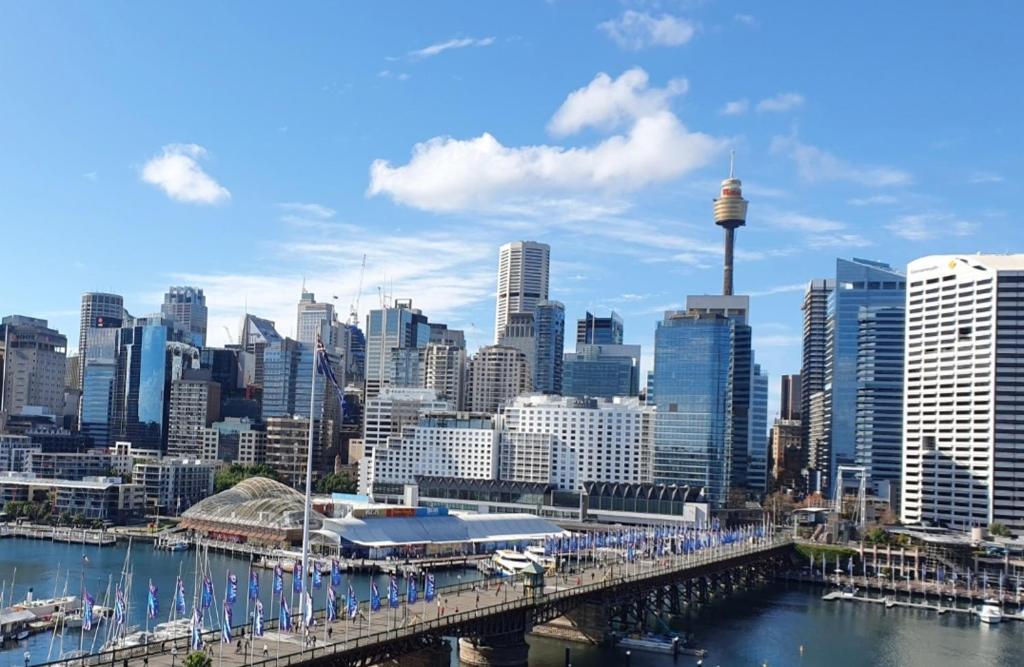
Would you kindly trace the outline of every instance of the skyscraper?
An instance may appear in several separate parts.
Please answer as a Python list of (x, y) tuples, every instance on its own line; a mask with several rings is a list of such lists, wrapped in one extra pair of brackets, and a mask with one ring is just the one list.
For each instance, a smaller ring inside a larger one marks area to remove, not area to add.
[(768, 376), (762, 370), (760, 365), (755, 363), (753, 369), (750, 404), (750, 422), (748, 440), (748, 461), (746, 486), (757, 493), (764, 493), (768, 487), (768, 453), (769, 439), (767, 431), (768, 415)]
[(531, 241), (516, 241), (501, 246), (499, 253), (495, 328), (495, 342), (500, 341), (511, 313), (533, 313), (539, 301), (548, 299), (549, 283), (550, 245)]
[(366, 386), (365, 395), (367, 399), (377, 395), (381, 389), (390, 384), (390, 372), (393, 348), (423, 348), (430, 340), (430, 326), (427, 318), (420, 310), (412, 308), (412, 300), (396, 299), (393, 306), (385, 305), (381, 308), (371, 310), (367, 316), (366, 349)]
[(1016, 533), (1024, 530), (1024, 429), (1020, 426), (1024, 403), (1024, 266), (1024, 254), (1007, 255), (950, 255), (925, 257), (911, 262), (907, 270), (906, 356), (903, 403), (904, 435), (903, 448), (902, 519), (906, 524), (926, 521), (961, 529), (1000, 522)]
[[(122, 296), (114, 294), (94, 292), (82, 293), (80, 315), (80, 327), (78, 349), (79, 358), (83, 361), (86, 357), (87, 337), (87, 330), (91, 328), (118, 328), (123, 325), (125, 316)], [(77, 388), (82, 388), (82, 379), (84, 372), (84, 364), (80, 364)]]
[(780, 418), (786, 420), (795, 420), (800, 419), (801, 401), (801, 374), (789, 374), (787, 375), (782, 375), (780, 379), (781, 384), (780, 401)]
[[(828, 322), (828, 299), (835, 286), (835, 279), (815, 279), (808, 283), (803, 300), (803, 332), (800, 403), (802, 448), (806, 457), (805, 466), (813, 471), (827, 469), (827, 460), (823, 458), (827, 453), (821, 440), (812, 436), (810, 430), (811, 423), (822, 424), (824, 419), (824, 414), (812, 414), (812, 403), (818, 412), (824, 404), (823, 395), (815, 399), (817, 394), (823, 394), (825, 386), (825, 368)], [(816, 487), (812, 482), (811, 489)]]
[(609, 317), (599, 317), (592, 315), (588, 310), (583, 318), (577, 320), (576, 339), (576, 344), (622, 345), (623, 341), (623, 320), (615, 311), (611, 312)]
[(119, 328), (90, 327), (86, 331), (86, 357), (82, 360), (83, 380), (79, 428), (82, 434), (90, 438), (94, 446), (105, 447), (112, 444), (111, 433), (111, 424), (118, 353)]
[(202, 431), (220, 418), (221, 385), (211, 379), (209, 371), (201, 369), (197, 371), (186, 371), (183, 377), (172, 381), (170, 389), (167, 426), (167, 452), (169, 456), (189, 458), (202, 458)]
[(0, 380), (0, 410), (10, 415), (19, 415), (28, 407), (42, 408), (54, 416), (63, 413), (67, 338), (54, 329), (49, 328), (46, 320), (18, 315), (4, 317), (0, 325), (0, 345), (2, 349), (3, 365)]
[(303, 290), (297, 308), (296, 340), (301, 343), (316, 344), (318, 335), (327, 346), (334, 345), (332, 338), (331, 328), (338, 325), (337, 315), (333, 303), (317, 303), (314, 293)]
[(549, 394), (562, 395), (565, 318), (565, 310), (562, 302), (545, 300), (538, 303), (535, 312), (536, 340), (536, 362), (534, 370), (534, 391)]
[(723, 295), (733, 295), (733, 271), (734, 239), (735, 231), (739, 226), (745, 226), (748, 202), (742, 198), (741, 181), (733, 177), (733, 164), (731, 159), (729, 177), (722, 181), (720, 189), (721, 196), (714, 201), (714, 210), (715, 224), (722, 227), (725, 232), (724, 266), (723, 281)]
[(520, 395), (532, 389), (532, 378), (526, 358), (522, 351), (516, 348), (496, 345), (481, 347), (468, 364), (467, 408), (474, 412), (493, 414), (501, 407)]
[(527, 363), (531, 379), (531, 387), (536, 378), (538, 350), (536, 312), (514, 312), (509, 314), (505, 324), (503, 332), (498, 341), (498, 345), (517, 349), (522, 352)]
[(206, 343), (208, 313), (204, 294), (202, 289), (189, 286), (171, 286), (164, 296), (164, 301), (161, 307), (161, 313), (164, 318), (173, 321), (186, 335), (185, 341), (196, 347), (204, 347)]
[(592, 344), (577, 343), (576, 352), (564, 354), (562, 395), (577, 397), (589, 397), (610, 399), (617, 396), (637, 396), (639, 392), (639, 384), (641, 345)]
[[(836, 287), (829, 296), (827, 306), (827, 330), (825, 364), (825, 390), (826, 448), (829, 456), (826, 477), (829, 490), (839, 465), (856, 464), (857, 410), (858, 380), (857, 376), (860, 317), (862, 310), (869, 312), (879, 308), (903, 308), (905, 299), (905, 282), (903, 274), (884, 263), (856, 258), (849, 260), (839, 258), (836, 264)], [(871, 352), (884, 356), (888, 354), (902, 354), (900, 342), (892, 338), (874, 336)], [(896, 351), (886, 350), (887, 345), (896, 345)], [(861, 363), (873, 363), (871, 359), (863, 359)]]

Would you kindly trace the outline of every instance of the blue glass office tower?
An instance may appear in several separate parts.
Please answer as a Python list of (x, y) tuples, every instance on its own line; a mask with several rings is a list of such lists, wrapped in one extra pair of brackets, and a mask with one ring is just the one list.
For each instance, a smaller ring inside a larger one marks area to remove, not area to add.
[(639, 392), (639, 380), (641, 345), (605, 345), (577, 343), (576, 352), (564, 354), (563, 371), (563, 396), (605, 398), (610, 399), (616, 396), (637, 396)]
[(748, 455), (749, 459), (747, 475), (747, 486), (752, 490), (761, 493), (767, 491), (768, 477), (768, 449), (769, 445), (768, 430), (768, 377), (759, 364), (754, 363), (752, 380)]
[(588, 311), (582, 319), (577, 320), (576, 344), (589, 344), (622, 345), (624, 329), (622, 318), (613, 310), (609, 317), (596, 317)]
[(429, 343), (431, 332), (427, 317), (419, 310), (413, 308), (410, 300), (396, 299), (393, 307), (388, 306), (370, 311), (367, 317), (365, 356), (365, 372), (366, 384), (365, 395), (367, 399), (377, 396), (382, 388), (389, 385), (390, 367), (393, 348), (423, 348)]
[(82, 400), (79, 427), (82, 434), (90, 438), (94, 446), (105, 447), (112, 444), (110, 437), (110, 425), (114, 385), (118, 358), (117, 345), (119, 328), (104, 328), (90, 327), (85, 329), (87, 338), (80, 347), (85, 350), (82, 372)]
[(561, 395), (563, 390), (563, 364), (565, 317), (564, 305), (557, 301), (545, 301), (538, 303), (535, 312), (536, 357), (534, 372), (534, 391), (542, 393)]
[[(686, 312), (668, 312), (656, 330), (653, 392), (656, 408), (653, 474), (655, 483), (684, 485), (701, 489), (709, 502), (718, 507), (725, 506), (734, 483), (733, 460), (746, 459), (748, 444), (751, 370), (748, 364), (750, 359), (750, 329), (745, 320), (749, 301), (746, 297), (725, 296), (721, 297), (689, 297)], [(737, 346), (747, 361), (737, 364)], [(741, 484), (746, 482), (746, 463)], [(740, 420), (748, 425), (738, 430)], [(741, 440), (737, 430), (744, 432)]]
[(825, 367), (825, 436), (829, 466), (825, 479), (829, 480), (830, 489), (839, 465), (856, 464), (858, 369), (860, 318), (861, 310), (889, 307), (905, 308), (905, 276), (885, 263), (855, 258), (837, 260), (835, 287), (828, 297)]
[(857, 396), (856, 410), (855, 463), (867, 468), (870, 482), (878, 492), (882, 482), (898, 483), (902, 472), (904, 338), (905, 308), (901, 306), (860, 308), (858, 315)]

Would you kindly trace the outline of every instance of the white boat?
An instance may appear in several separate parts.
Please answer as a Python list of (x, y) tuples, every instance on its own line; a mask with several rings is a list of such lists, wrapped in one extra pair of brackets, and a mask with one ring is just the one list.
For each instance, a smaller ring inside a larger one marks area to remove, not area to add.
[(681, 645), (681, 640), (676, 636), (657, 635), (653, 634), (648, 634), (642, 637), (623, 637), (617, 644), (619, 648), (626, 649), (671, 654), (676, 653)]
[(525, 552), (526, 557), (532, 561), (537, 563), (544, 567), (547, 570), (553, 570), (556, 566), (556, 560), (553, 556), (545, 555), (543, 546), (528, 546)]
[(72, 595), (43, 599), (32, 599), (31, 594), (25, 601), (12, 605), (12, 608), (29, 612), (39, 619), (46, 619), (58, 612), (69, 612), (80, 608), (80, 602), (78, 598)]
[(856, 595), (856, 587), (844, 587), (841, 592), (842, 598), (847, 599), (853, 599)]
[(977, 614), (981, 622), (988, 624), (997, 624), (1001, 622), (1003, 616), (999, 602), (994, 599), (987, 599), (981, 607), (977, 610)]
[(492, 561), (495, 566), (502, 574), (509, 575), (516, 575), (533, 562), (529, 557), (523, 553), (513, 550), (497, 550), (492, 557)]

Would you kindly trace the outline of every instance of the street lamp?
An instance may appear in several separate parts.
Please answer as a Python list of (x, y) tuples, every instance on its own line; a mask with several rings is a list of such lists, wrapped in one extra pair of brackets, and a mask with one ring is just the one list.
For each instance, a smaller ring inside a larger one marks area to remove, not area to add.
[(172, 645), (171, 650), (171, 654), (172, 658), (171, 667), (175, 667), (175, 663), (177, 654), (178, 653), (176, 645)]
[(30, 652), (26, 650), (23, 655), (24, 659), (24, 663), (25, 667), (28, 667), (30, 662), (31, 656)]

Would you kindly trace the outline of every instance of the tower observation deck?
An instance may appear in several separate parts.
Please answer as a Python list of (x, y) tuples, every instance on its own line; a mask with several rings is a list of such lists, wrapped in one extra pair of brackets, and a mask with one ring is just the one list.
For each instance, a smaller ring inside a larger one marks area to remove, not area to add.
[(725, 228), (725, 240), (723, 290), (723, 295), (733, 295), (733, 274), (735, 229), (745, 225), (748, 202), (742, 196), (741, 181), (733, 176), (733, 159), (731, 159), (729, 177), (721, 182), (720, 197), (714, 200), (714, 209), (715, 224)]

